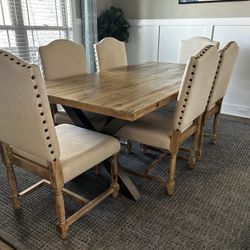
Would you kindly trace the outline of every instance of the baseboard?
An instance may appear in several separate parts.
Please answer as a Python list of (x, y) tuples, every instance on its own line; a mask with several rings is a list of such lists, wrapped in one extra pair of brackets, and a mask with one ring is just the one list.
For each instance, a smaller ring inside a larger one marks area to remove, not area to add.
[(234, 116), (237, 116), (245, 118), (250, 118), (250, 107), (246, 106), (236, 105), (225, 103), (224, 102), (222, 108), (221, 112), (222, 114), (226, 114)]

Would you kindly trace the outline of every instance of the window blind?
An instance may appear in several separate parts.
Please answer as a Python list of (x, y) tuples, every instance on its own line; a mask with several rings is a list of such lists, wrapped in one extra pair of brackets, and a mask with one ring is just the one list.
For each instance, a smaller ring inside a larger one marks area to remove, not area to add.
[(72, 28), (71, 7), (70, 0), (0, 0), (0, 48), (7, 50), (32, 63), (40, 64), (40, 61), (38, 51), (38, 47), (47, 44), (56, 39), (72, 39)]

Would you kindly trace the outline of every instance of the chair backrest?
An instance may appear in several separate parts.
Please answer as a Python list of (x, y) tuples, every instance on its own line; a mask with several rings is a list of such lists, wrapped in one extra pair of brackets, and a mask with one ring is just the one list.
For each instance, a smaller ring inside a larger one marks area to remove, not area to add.
[(185, 72), (183, 77), (177, 101), (174, 119), (174, 129), (180, 131), (184, 130), (198, 117), (205, 111), (209, 95), (211, 90), (215, 75), (219, 60), (220, 55), (215, 46), (209, 45), (202, 49), (199, 53), (194, 56), (190, 58), (186, 66)]
[(40, 70), (37, 65), (32, 65), (6, 51), (0, 50), (0, 118), (0, 142), (10, 145), (32, 155), (44, 160), (52, 162), (54, 159), (58, 159), (60, 154), (57, 137), (54, 126), (44, 82), (42, 78)]
[(232, 41), (230, 41), (219, 51), (220, 55), (220, 59), (217, 72), (216, 73), (215, 79), (211, 93), (208, 104), (208, 110), (212, 108), (215, 104), (218, 101), (224, 97), (231, 77), (236, 60), (237, 56), (239, 52), (239, 48), (236, 42)]
[(125, 66), (128, 64), (127, 60), (127, 56), (126, 52), (125, 43), (111, 37), (107, 37), (102, 40), (98, 43), (94, 45), (96, 59), (97, 71), (101, 71), (118, 67)]
[(197, 53), (204, 47), (208, 45), (214, 45), (218, 50), (219, 48), (220, 43), (216, 41), (213, 41), (206, 37), (201, 37), (197, 36), (199, 37), (193, 37), (189, 39), (185, 40), (181, 40), (180, 43), (179, 51), (178, 55), (177, 62), (180, 63), (186, 64), (189, 58)]
[(40, 47), (39, 50), (40, 55), (44, 73), (45, 80), (51, 80), (83, 74), (87, 73), (86, 62), (85, 51), (83, 45), (67, 40), (61, 39), (56, 40), (45, 46)]

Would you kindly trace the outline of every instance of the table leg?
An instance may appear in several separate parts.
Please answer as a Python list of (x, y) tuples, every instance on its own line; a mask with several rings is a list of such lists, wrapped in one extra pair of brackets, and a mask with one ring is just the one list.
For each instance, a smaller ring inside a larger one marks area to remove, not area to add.
[[(137, 201), (140, 197), (141, 195), (129, 176), (123, 169), (119, 168), (118, 169), (118, 181), (120, 185), (121, 191), (121, 193), (128, 197)], [(96, 131), (94, 127), (88, 119), (82, 110), (77, 109), (65, 106), (63, 106), (63, 107), (76, 126), (77, 126), (95, 131)], [(108, 161), (107, 160), (103, 162), (103, 163), (106, 169), (110, 172), (110, 165)]]
[(76, 126), (88, 129), (95, 131), (96, 131), (94, 127), (88, 119), (82, 110), (65, 106), (63, 106), (63, 107), (68, 115), (74, 123)]

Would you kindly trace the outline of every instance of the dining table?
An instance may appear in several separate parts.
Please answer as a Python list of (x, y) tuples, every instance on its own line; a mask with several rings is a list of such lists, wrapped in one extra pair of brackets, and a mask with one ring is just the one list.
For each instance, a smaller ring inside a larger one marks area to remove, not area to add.
[[(93, 73), (79, 75), (75, 75), (70, 77), (46, 81), (47, 92), (50, 104), (61, 104), (76, 126), (85, 128), (95, 130), (94, 126), (84, 113), (86, 111), (108, 116), (108, 122), (104, 124), (107, 126), (115, 120), (119, 121), (114, 129), (118, 131), (124, 122), (128, 121), (132, 122), (166, 105), (171, 101), (177, 98), (180, 86), (186, 65), (182, 64), (155, 62), (148, 62), (136, 65), (130, 65)], [(120, 167), (118, 173), (121, 191), (127, 196), (135, 200), (140, 199), (140, 193), (126, 172)], [(116, 132), (112, 130), (112, 136)], [(104, 126), (103, 131), (106, 131)]]

